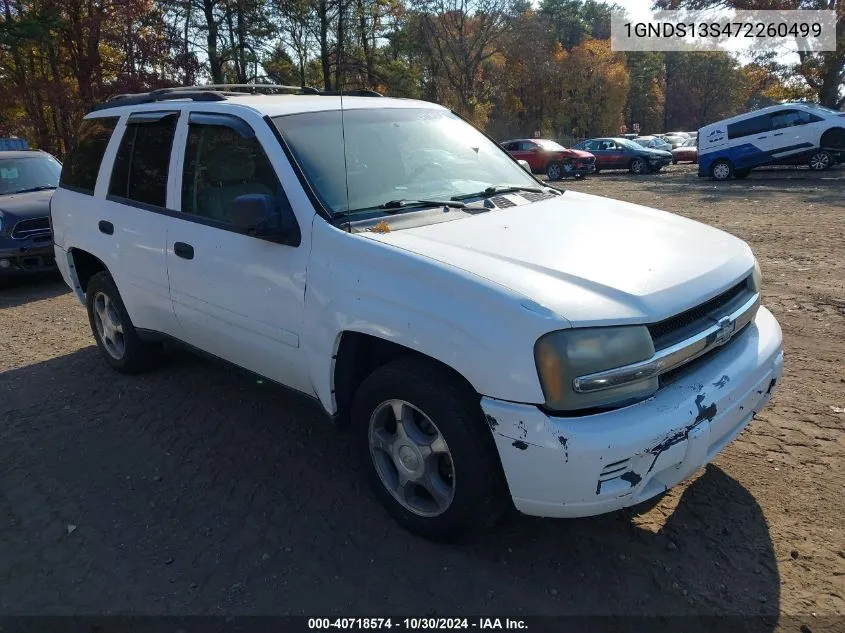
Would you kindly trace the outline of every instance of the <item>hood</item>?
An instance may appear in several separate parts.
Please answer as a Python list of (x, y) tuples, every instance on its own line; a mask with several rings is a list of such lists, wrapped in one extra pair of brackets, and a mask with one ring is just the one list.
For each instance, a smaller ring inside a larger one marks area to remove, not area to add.
[(572, 157), (579, 158), (594, 158), (594, 155), (588, 151), (573, 149), (569, 148), (564, 152), (559, 152), (565, 154)]
[(44, 217), (49, 215), (49, 203), (53, 193), (52, 189), (47, 191), (42, 191), (19, 194), (15, 194), (0, 196), (0, 214), (7, 218), (26, 219), (38, 217)]
[(751, 271), (755, 262), (749, 247), (742, 240), (712, 227), (677, 215), (598, 196), (568, 191), (554, 199), (492, 211), (457, 220), (382, 233), (363, 233), (366, 237), (396, 246), (485, 278), (546, 307), (576, 326), (654, 322), (682, 312), (731, 287)]
[(662, 150), (654, 148), (644, 148), (644, 150), (653, 156), (664, 157), (672, 157), (671, 151), (667, 150)]

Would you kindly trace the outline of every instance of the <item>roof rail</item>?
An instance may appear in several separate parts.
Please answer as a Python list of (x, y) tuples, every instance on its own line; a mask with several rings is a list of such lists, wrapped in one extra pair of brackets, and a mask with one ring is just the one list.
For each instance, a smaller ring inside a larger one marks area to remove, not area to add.
[[(337, 91), (322, 91), (312, 87), (307, 87), (272, 84), (211, 84), (207, 85), (163, 88), (142, 93), (121, 94), (110, 97), (106, 101), (94, 106), (93, 111), (98, 111), (118, 107), (153, 103), (171, 100), (213, 101), (218, 102), (228, 98), (245, 94), (254, 94), (288, 92), (300, 95), (340, 96), (341, 92)], [(350, 90), (341, 93), (345, 96), (384, 97), (381, 93), (370, 90)]]

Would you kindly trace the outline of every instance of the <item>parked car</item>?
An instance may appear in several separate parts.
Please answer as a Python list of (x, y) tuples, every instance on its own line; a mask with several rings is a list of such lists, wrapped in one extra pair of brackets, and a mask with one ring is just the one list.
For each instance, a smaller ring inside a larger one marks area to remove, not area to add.
[(550, 180), (558, 180), (564, 177), (573, 177), (580, 178), (595, 171), (595, 156), (588, 152), (566, 148), (554, 141), (546, 139), (514, 139), (502, 142), (502, 147), (518, 160), (525, 160), (529, 165), (533, 173), (542, 173), (547, 175)]
[(31, 148), (25, 139), (15, 136), (11, 136), (9, 137), (4, 137), (0, 138), (0, 151), (13, 151), (30, 150)]
[(672, 154), (667, 151), (648, 148), (627, 139), (614, 137), (590, 139), (577, 144), (572, 148), (593, 153), (596, 158), (596, 171), (611, 169), (626, 169), (635, 174), (643, 174), (652, 171), (658, 171), (671, 162)]
[(699, 131), (699, 176), (722, 180), (747, 177), (753, 168), (773, 164), (781, 164), (785, 160), (805, 161), (813, 170), (828, 169), (830, 156), (845, 151), (845, 113), (811, 103), (799, 102), (766, 107), (704, 126)]
[(662, 150), (671, 152), (672, 145), (659, 137), (653, 136), (641, 136), (634, 139), (634, 142), (646, 148)]
[(62, 165), (50, 154), (40, 151), (0, 151), (0, 278), (55, 271), (54, 254), (49, 218), (50, 199), (58, 183)]
[(682, 136), (671, 134), (665, 134), (660, 137), (670, 146), (668, 152), (684, 144), (689, 138), (688, 136)]
[(672, 150), (673, 164), (676, 164), (680, 162), (696, 163), (698, 159), (698, 153), (697, 142), (695, 138), (689, 138), (680, 146)]
[[(343, 95), (288, 88), (292, 94), (239, 95), (233, 86), (166, 90), (112, 99), (86, 115), (51, 205), (56, 257), (64, 280), (86, 308), (94, 338), (105, 363), (123, 374), (149, 370), (159, 362), (161, 341), (179, 342), (311, 397), (340, 426), (361, 458), (361, 469), (377, 498), (397, 521), (417, 534), (440, 541), (462, 538), (492, 524), (510, 505), (528, 515), (566, 517), (596, 515), (639, 504), (688, 478), (732, 441), (769, 400), (783, 372), (782, 329), (761, 302), (761, 271), (748, 245), (735, 236), (686, 218), (621, 201), (549, 187), (519, 166), (504, 150), (447, 108), (424, 101)], [(406, 168), (404, 157), (423, 146), (474, 159), (427, 171)], [(636, 146), (637, 158), (653, 151)]]

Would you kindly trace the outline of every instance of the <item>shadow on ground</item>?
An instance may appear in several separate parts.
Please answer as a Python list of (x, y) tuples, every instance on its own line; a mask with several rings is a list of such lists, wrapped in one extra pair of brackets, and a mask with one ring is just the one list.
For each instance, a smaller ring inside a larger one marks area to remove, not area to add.
[(704, 613), (778, 614), (780, 578), (766, 521), (753, 497), (723, 470), (712, 466), (684, 491), (645, 508), (584, 520), (556, 521), (512, 516), (497, 530), (464, 547), (439, 546), (414, 538), (397, 527), (364, 489), (346, 440), (310, 402), (226, 368), (180, 353), (155, 373), (132, 378), (111, 373), (93, 347), (0, 375), (0, 431), (0, 613), (61, 613), (393, 615), (681, 614)]
[(70, 292), (70, 291), (58, 272), (17, 277), (0, 278), (0, 309), (15, 307), (34, 301), (52, 298)]

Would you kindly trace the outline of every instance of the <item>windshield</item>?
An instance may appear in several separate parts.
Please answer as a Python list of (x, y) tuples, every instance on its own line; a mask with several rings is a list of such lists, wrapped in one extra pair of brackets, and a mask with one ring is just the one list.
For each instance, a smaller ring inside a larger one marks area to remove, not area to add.
[(564, 151), (566, 148), (556, 142), (549, 140), (537, 140), (535, 141), (542, 149), (550, 151)]
[(61, 168), (60, 164), (52, 156), (44, 156), (25, 156), (10, 158), (0, 158), (0, 195), (7, 195), (20, 192), (52, 188), (57, 188)]
[(341, 129), (341, 110), (336, 110), (277, 116), (273, 120), (307, 179), (326, 207), (334, 214), (370, 210), (392, 200), (446, 200), (495, 186), (520, 186), (536, 188), (539, 184), (499, 146), (449, 111), (424, 108), (345, 109)]

